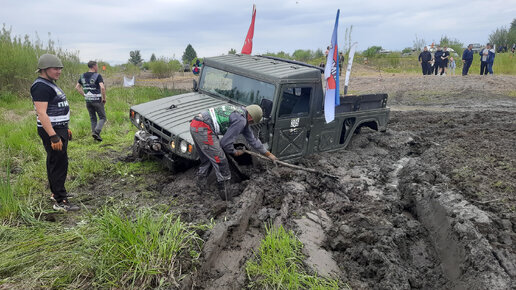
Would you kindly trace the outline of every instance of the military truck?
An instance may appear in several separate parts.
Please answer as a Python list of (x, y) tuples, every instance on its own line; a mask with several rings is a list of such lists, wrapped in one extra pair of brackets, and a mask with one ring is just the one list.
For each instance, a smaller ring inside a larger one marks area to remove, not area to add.
[[(251, 127), (255, 135), (261, 140), (265, 147), (281, 160), (294, 161), (309, 154), (341, 149), (347, 146), (355, 132), (359, 132), (363, 126), (382, 131), (386, 130), (390, 110), (387, 106), (387, 94), (348, 95), (340, 97), (340, 105), (335, 108), (335, 120), (327, 124), (324, 115), (324, 97), (322, 69), (318, 67), (299, 62), (264, 56), (255, 56), (236, 54), (229, 54), (205, 59), (198, 81), (193, 80), (193, 92), (168, 97), (132, 106), (130, 110), (130, 119), (138, 129), (135, 135), (133, 149), (134, 154), (139, 156), (152, 155), (162, 160), (167, 167), (174, 169), (186, 166), (191, 162), (199, 159), (189, 129), (190, 122), (195, 115), (212, 107), (223, 105), (242, 105), (258, 104), (262, 107), (264, 114), (263, 120)], [(247, 146), (244, 137), (236, 142), (240, 146)]]

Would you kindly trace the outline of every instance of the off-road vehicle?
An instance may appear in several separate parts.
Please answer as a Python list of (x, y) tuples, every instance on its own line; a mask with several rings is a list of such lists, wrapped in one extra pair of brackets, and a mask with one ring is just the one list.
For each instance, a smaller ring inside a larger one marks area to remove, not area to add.
[[(135, 135), (133, 149), (136, 155), (152, 155), (161, 159), (169, 168), (173, 169), (198, 158), (189, 129), (190, 122), (195, 115), (209, 108), (227, 104), (246, 106), (252, 104), (258, 104), (263, 108), (264, 116), (260, 123), (252, 125), (252, 129), (268, 150), (282, 160), (296, 160), (308, 154), (341, 149), (347, 146), (354, 132), (358, 132), (362, 126), (385, 132), (390, 110), (386, 107), (388, 94), (347, 95), (340, 98), (340, 105), (336, 107), (334, 122), (326, 123), (324, 116), (324, 98), (322, 68), (299, 62), (264, 56), (255, 56), (236, 54), (229, 54), (205, 59), (198, 81), (193, 81), (193, 92), (168, 97), (132, 106), (130, 110), (130, 119), (139, 130)], [(242, 137), (239, 144), (245, 146), (246, 140)]]

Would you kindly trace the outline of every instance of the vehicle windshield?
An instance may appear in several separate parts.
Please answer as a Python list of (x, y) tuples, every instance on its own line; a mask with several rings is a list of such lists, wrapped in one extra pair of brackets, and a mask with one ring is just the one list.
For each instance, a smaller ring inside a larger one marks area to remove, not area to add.
[(202, 76), (200, 86), (199, 88), (204, 91), (212, 93), (216, 95), (234, 100), (244, 105), (256, 104), (260, 104), (261, 100), (265, 98), (272, 101), (274, 96), (275, 86), (272, 84), (253, 79), (217, 69), (208, 66), (204, 66), (202, 72)]

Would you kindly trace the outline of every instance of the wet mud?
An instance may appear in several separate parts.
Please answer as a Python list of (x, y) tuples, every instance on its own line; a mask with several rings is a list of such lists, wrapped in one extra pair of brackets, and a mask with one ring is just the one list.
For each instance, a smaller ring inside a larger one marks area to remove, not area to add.
[[(516, 78), (506, 77), (483, 79), (473, 76), (462, 83), (459, 77), (425, 79), (417, 77), (385, 77), (381, 80), (377, 76), (354, 79), (358, 91), (374, 90), (377, 83), (392, 81), (398, 85), (377, 87), (390, 93), (391, 119), (385, 133), (365, 129), (355, 135), (346, 149), (307, 157), (297, 164), (336, 175), (336, 179), (294, 169), (279, 167), (255, 159), (257, 166), (247, 169), (251, 178), (231, 185), (231, 190), (239, 195), (231, 201), (221, 201), (213, 187), (201, 192), (194, 184), (195, 168), (176, 174), (165, 172), (143, 177), (146, 183), (141, 189), (129, 189), (114, 185), (111, 194), (136, 205), (165, 205), (189, 222), (216, 222), (212, 229), (201, 233), (206, 242), (199, 264), (183, 270), (186, 275), (180, 283), (182, 289), (244, 289), (248, 282), (244, 265), (253, 255), (265, 233), (264, 224), (280, 224), (293, 231), (304, 244), (305, 266), (308, 272), (338, 279), (354, 289), (515, 289), (516, 283), (516, 99), (513, 95)], [(442, 86), (431, 92), (432, 84)], [(139, 162), (127, 157), (123, 162)]]

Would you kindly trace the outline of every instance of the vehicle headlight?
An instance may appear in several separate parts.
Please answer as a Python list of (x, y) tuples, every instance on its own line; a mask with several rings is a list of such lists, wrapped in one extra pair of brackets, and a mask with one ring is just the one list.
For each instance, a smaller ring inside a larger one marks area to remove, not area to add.
[(136, 113), (134, 115), (134, 119), (137, 125), (139, 126), (141, 122), (141, 118), (140, 114)]
[(188, 149), (188, 143), (184, 140), (183, 139), (180, 143), (180, 150), (182, 153), (186, 153)]

